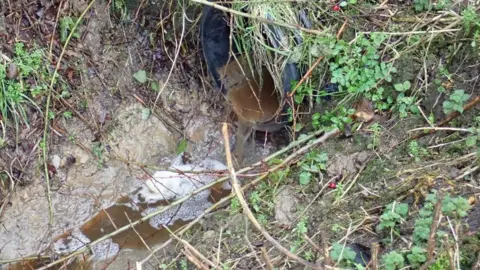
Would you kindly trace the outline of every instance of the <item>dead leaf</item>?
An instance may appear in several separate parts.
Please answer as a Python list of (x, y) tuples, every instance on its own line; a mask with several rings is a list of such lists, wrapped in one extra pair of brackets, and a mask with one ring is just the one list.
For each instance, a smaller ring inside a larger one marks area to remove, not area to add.
[(362, 122), (368, 122), (372, 120), (374, 116), (374, 110), (372, 102), (366, 99), (363, 98), (354, 103), (354, 107), (356, 111), (353, 115), (354, 119), (358, 120)]
[(472, 196), (468, 198), (468, 201), (470, 205), (472, 205), (476, 203), (476, 198)]
[(446, 87), (444, 88), (448, 90), (453, 88), (453, 81), (449, 80), (440, 84), (444, 87)]

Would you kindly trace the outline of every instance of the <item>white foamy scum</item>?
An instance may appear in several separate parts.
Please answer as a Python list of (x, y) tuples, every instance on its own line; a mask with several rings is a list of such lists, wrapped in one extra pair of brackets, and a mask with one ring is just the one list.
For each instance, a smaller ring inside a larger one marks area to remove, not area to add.
[[(207, 198), (201, 197), (193, 197), (188, 200), (182, 204), (169, 209), (163, 213), (155, 216), (149, 219), (149, 225), (157, 229), (161, 229), (163, 225), (170, 226), (174, 224), (178, 220), (182, 220), (186, 221), (188, 220), (192, 220), (196, 218), (212, 205), (211, 203), (207, 201)], [(153, 208), (148, 208), (141, 214), (144, 216), (149, 214), (158, 210), (159, 209)]]
[(120, 248), (119, 244), (113, 242), (111, 238), (109, 238), (99, 243), (92, 248), (92, 252), (93, 254), (92, 258), (103, 260), (101, 259), (107, 259), (117, 255), (120, 250)]
[[(64, 255), (69, 254), (78, 250), (85, 247), (87, 244), (91, 243), (91, 240), (77, 229), (76, 227), (68, 237), (57, 240), (53, 245), (55, 252), (60, 255)], [(119, 245), (113, 242), (111, 238), (109, 238), (97, 244), (92, 247), (92, 258), (100, 259), (104, 259), (109, 258), (114, 256), (118, 253), (120, 249)]]
[[(164, 200), (172, 200), (180, 198), (191, 193), (201, 187), (217, 180), (219, 177), (211, 174), (220, 171), (224, 171), (228, 169), (224, 164), (216, 160), (208, 158), (204, 159), (197, 163), (187, 164), (182, 164), (182, 155), (179, 155), (172, 163), (170, 170), (176, 170), (179, 172), (167, 171), (159, 171), (154, 174), (152, 179), (145, 180), (146, 187), (144, 186), (138, 193), (134, 194), (131, 198), (134, 203), (153, 203)], [(173, 225), (176, 220), (191, 220), (195, 218), (212, 205), (208, 200), (210, 194), (210, 190), (206, 189), (185, 201), (185, 202), (149, 219), (149, 222), (152, 227), (160, 229), (164, 225)], [(158, 208), (151, 207), (142, 212), (143, 217), (158, 210)], [(231, 189), (230, 182), (224, 182), (222, 188), (227, 189)], [(189, 172), (206, 172), (204, 173), (187, 173)]]
[[(146, 189), (141, 190), (140, 193), (146, 200), (146, 202), (151, 203), (162, 200), (169, 200), (182, 197), (205, 185), (215, 181), (218, 177), (210, 175), (213, 173), (227, 170), (227, 167), (222, 163), (216, 160), (208, 158), (202, 160), (196, 164), (182, 164), (182, 154), (174, 160), (169, 169), (172, 171), (159, 171), (155, 172), (152, 178), (145, 181)], [(223, 185), (223, 189), (231, 189), (230, 184), (226, 181)], [(204, 197), (204, 193), (209, 193), (209, 191), (207, 190), (201, 193)], [(206, 172), (204, 173), (197, 173), (199, 172)]]
[(58, 240), (53, 244), (54, 248), (55, 251), (59, 254), (68, 254), (78, 250), (84, 247), (91, 242), (89, 238), (87, 238), (83, 233), (82, 234), (78, 228), (75, 228), (71, 233), (70, 235), (65, 238), (62, 238)]

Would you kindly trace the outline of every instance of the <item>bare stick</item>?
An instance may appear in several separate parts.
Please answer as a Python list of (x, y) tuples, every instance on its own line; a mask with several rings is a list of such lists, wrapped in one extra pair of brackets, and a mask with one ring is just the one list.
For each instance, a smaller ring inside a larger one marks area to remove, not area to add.
[(163, 225), (163, 226), (170, 234), (172, 236), (178, 241), (184, 245), (185, 249), (186, 249), (192, 252), (192, 253), (203, 261), (210, 265), (210, 266), (214, 268), (218, 268), (214, 263), (209, 260), (202, 254), (196, 249), (188, 242), (187, 241), (180, 238), (167, 227), (168, 226)]
[(272, 270), (274, 269), (273, 264), (272, 264), (265, 247), (261, 247), (261, 250), (262, 256), (266, 264), (268, 270)]
[(191, 252), (187, 247), (185, 247), (183, 253), (189, 261), (193, 263), (198, 269), (204, 270), (208, 270), (209, 268), (201, 263)]
[(377, 243), (372, 243), (371, 249), (372, 251), (372, 256), (371, 260), (372, 270), (377, 270), (378, 268), (378, 260), (379, 248), (379, 244)]
[(51, 80), (49, 86), (47, 93), (47, 99), (45, 109), (45, 120), (43, 136), (42, 143), (43, 143), (42, 150), (45, 179), (47, 202), (48, 200), (49, 214), (49, 222), (50, 226), (53, 226), (54, 218), (53, 205), (52, 205), (50, 185), (50, 180), (47, 163), (48, 158), (47, 143), (47, 133), (49, 129), (49, 121), (48, 117), (50, 110), (50, 105), (52, 97), (52, 93), (53, 89), (58, 73), (62, 60), (68, 45), (80, 22), (86, 14), (88, 10), (92, 7), (96, 0), (92, 0), (86, 8), (79, 17), (73, 26), (71, 31), (66, 40), (65, 44), (59, 57)]
[(444, 238), (444, 242), (446, 246), (448, 259), (449, 259), (449, 264), (450, 270), (455, 270), (455, 264), (454, 259), (452, 255), (452, 248), (449, 241), (448, 235), (445, 235)]
[(174, 60), (173, 60), (171, 69), (170, 70), (168, 76), (157, 96), (155, 100), (154, 105), (156, 106), (158, 100), (160, 96), (163, 92), (165, 88), (168, 83), (171, 76), (175, 67), (177, 60), (181, 47), (184, 36), (185, 30), (185, 10), (182, 10), (182, 30), (179, 42), (177, 44), (177, 49)]
[(427, 259), (429, 260), (433, 258), (435, 247), (435, 242), (436, 244), (435, 238), (436, 234), (441, 213), (441, 204), (443, 200), (443, 196), (441, 192), (439, 192), (437, 199), (436, 205), (435, 206), (434, 215), (432, 221), (428, 243), (427, 254)]
[(287, 249), (278, 243), (269, 233), (264, 230), (258, 222), (249, 208), (244, 198), (242, 190), (240, 185), (237, 179), (233, 166), (228, 136), (228, 124), (224, 123), (222, 131), (224, 136), (227, 165), (228, 166), (232, 182), (232, 186), (240, 203), (242, 206), (244, 212), (255, 227), (261, 232), (264, 237), (268, 240), (279, 250), (288, 257), (308, 267), (315, 269), (322, 269), (317, 265), (309, 262), (301, 258), (287, 250)]
[(325, 267), (330, 267), (334, 264), (332, 260), (329, 255), (328, 248), (329, 248), (327, 234), (325, 233), (326, 231), (322, 229), (320, 233), (322, 244), (323, 248), (324, 262)]
[[(288, 94), (288, 97), (292, 97), (300, 86), (302, 85), (307, 78), (311, 76), (311, 74), (315, 68), (324, 58), (324, 56), (320, 56), (309, 69), (306, 73), (297, 84), (293, 90)], [(339, 40), (346, 27), (347, 23), (347, 20), (345, 20), (343, 24), (337, 33), (336, 38), (338, 40)]]

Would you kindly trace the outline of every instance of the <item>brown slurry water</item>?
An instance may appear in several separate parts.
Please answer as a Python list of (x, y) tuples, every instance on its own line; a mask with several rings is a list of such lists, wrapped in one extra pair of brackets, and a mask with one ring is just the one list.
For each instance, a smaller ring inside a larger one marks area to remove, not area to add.
[[(234, 60), (217, 70), (224, 85), (227, 90), (226, 97), (227, 101), (231, 106), (237, 118), (239, 124), (236, 133), (236, 143), (234, 153), (239, 165), (242, 165), (245, 151), (245, 144), (252, 131), (267, 122), (273, 119), (279, 114), (281, 107), (281, 98), (278, 91), (276, 91), (275, 85), (272, 77), (267, 69), (263, 66), (261, 81), (258, 72), (253, 71), (249, 66), (246, 57), (242, 56), (238, 60)], [(268, 125), (262, 127), (268, 129)]]
[(280, 108), (280, 98), (278, 92), (276, 91), (274, 82), (272, 77), (267, 69), (263, 67), (262, 74), (262, 84), (260, 87), (260, 79), (257, 72), (251, 71), (244, 56), (235, 61), (232, 61), (218, 71), (227, 91), (227, 100), (231, 105), (240, 122), (248, 126), (264, 123), (272, 119), (278, 112)]

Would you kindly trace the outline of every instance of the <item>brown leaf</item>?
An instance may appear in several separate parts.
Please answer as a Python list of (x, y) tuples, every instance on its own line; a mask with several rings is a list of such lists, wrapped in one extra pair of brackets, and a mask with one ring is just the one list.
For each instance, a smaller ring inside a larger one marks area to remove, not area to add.
[(353, 105), (356, 110), (353, 116), (356, 119), (363, 122), (368, 122), (372, 120), (374, 116), (374, 110), (372, 102), (366, 99), (363, 98), (359, 100)]
[(476, 203), (476, 198), (472, 196), (468, 198), (468, 201), (470, 205), (472, 205)]

